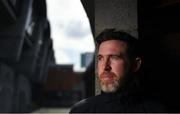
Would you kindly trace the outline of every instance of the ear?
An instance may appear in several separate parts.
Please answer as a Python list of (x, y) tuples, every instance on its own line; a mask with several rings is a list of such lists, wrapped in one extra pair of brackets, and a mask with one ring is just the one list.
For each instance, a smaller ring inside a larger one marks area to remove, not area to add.
[(133, 72), (136, 72), (140, 69), (142, 61), (140, 57), (137, 57), (134, 62), (133, 68)]

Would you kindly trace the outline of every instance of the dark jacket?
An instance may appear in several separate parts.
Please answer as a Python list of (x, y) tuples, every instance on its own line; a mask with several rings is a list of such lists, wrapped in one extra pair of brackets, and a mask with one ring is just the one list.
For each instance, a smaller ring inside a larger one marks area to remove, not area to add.
[(71, 108), (70, 113), (95, 113), (93, 112), (102, 113), (106, 113), (110, 112), (113, 113), (135, 112), (166, 112), (166, 107), (152, 98), (144, 94), (145, 93), (142, 85), (141, 84), (139, 79), (134, 76), (129, 75), (129, 76), (121, 86), (117, 92), (113, 93), (106, 93), (102, 92), (100, 95), (88, 98), (77, 103)]
[(165, 112), (165, 107), (149, 98), (145, 97), (140, 93), (123, 93), (117, 92), (115, 93), (103, 93), (100, 95), (89, 98), (88, 98), (77, 103), (71, 108), (70, 113), (91, 113), (96, 112), (101, 113), (105, 113), (112, 112), (110, 113), (116, 112), (114, 113), (121, 112)]

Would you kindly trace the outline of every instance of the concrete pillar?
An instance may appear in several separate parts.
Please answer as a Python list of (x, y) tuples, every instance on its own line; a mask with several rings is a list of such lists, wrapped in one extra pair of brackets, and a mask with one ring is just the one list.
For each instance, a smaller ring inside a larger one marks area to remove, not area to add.
[[(136, 37), (138, 37), (138, 35), (137, 28), (138, 30), (137, 21), (137, 0), (95, 0), (95, 36), (97, 36), (100, 32), (106, 28), (116, 28), (120, 30), (125, 31)], [(96, 77), (96, 95), (100, 93), (100, 88)], [(96, 70), (95, 72), (97, 72)], [(96, 74), (97, 76), (97, 73)]]

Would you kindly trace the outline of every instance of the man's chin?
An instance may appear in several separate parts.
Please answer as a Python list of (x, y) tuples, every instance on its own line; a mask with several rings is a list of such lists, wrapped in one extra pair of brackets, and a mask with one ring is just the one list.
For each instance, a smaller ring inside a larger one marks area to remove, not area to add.
[(107, 85), (101, 85), (101, 90), (106, 93), (113, 93), (117, 91), (119, 87), (118, 85), (109, 84)]

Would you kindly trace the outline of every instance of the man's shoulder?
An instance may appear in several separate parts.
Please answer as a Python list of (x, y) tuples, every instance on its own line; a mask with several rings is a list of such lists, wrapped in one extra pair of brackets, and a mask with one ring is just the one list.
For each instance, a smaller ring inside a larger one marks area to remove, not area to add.
[(97, 97), (95, 96), (93, 97), (87, 98), (80, 101), (73, 105), (73, 107), (82, 107), (92, 105), (96, 102)]
[[(167, 110), (166, 111), (166, 106), (159, 100), (156, 98), (149, 96), (144, 96), (140, 98), (142, 99), (140, 101), (139, 99), (136, 103), (135, 101), (134, 109), (135, 108), (139, 109), (138, 108), (144, 109), (141, 111), (146, 112), (151, 112), (152, 113), (157, 112), (155, 113), (162, 112), (166, 112)], [(138, 99), (137, 97), (136, 101)]]
[(84, 113), (82, 112), (89, 112), (93, 111), (93, 107), (95, 107), (95, 104), (98, 103), (99, 97), (100, 96), (92, 96), (94, 97), (90, 97), (80, 101), (75, 104), (71, 107), (70, 113), (80, 112)]
[(167, 108), (162, 102), (157, 99), (153, 98), (155, 99), (152, 98), (150, 98), (143, 101), (145, 102), (141, 103), (144, 105), (144, 109), (146, 109), (146, 112), (157, 112), (155, 113), (160, 112), (166, 112), (167, 111), (166, 108)]

